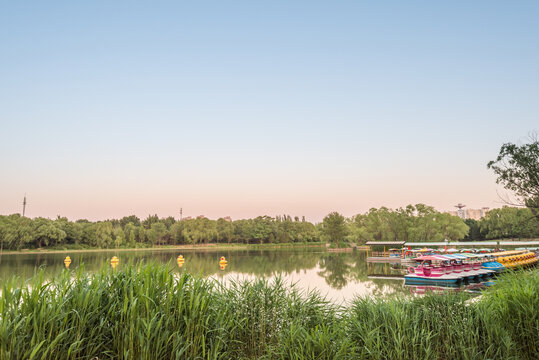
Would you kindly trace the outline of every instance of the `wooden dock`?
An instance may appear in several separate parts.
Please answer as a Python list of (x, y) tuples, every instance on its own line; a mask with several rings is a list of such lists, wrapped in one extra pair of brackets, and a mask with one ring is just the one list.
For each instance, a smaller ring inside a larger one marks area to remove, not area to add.
[(401, 263), (401, 260), (403, 260), (399, 257), (367, 257), (366, 260), (367, 262), (374, 263)]
[(370, 274), (369, 273), (368, 278), (379, 279), (402, 280), (404, 280), (404, 275), (396, 275), (378, 274)]

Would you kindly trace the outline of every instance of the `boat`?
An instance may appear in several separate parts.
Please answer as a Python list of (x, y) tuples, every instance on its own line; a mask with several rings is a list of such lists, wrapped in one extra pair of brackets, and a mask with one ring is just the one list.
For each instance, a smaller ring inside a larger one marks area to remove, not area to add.
[(486, 280), (492, 276), (496, 271), (488, 269), (482, 268), (483, 256), (472, 254), (448, 254), (444, 255), (433, 255), (421, 256), (413, 259), (419, 263), (416, 267), (409, 267), (408, 272), (405, 276), (405, 284), (425, 284), (457, 286), (463, 283), (476, 282), (480, 282)]
[(505, 266), (500, 263), (496, 261), (487, 261), (482, 264), (482, 267), (485, 269), (494, 271), (497, 273), (504, 271), (506, 269)]
[(536, 265), (539, 261), (536, 254), (534, 252), (527, 250), (515, 250), (511, 251), (506, 251), (489, 254), (496, 258), (496, 261), (502, 265), (507, 269), (525, 268)]
[(454, 286), (459, 286), (465, 281), (461, 276), (457, 274), (453, 274), (437, 276), (430, 276), (422, 274), (410, 273), (405, 276), (405, 285), (422, 285), (429, 284), (433, 285)]

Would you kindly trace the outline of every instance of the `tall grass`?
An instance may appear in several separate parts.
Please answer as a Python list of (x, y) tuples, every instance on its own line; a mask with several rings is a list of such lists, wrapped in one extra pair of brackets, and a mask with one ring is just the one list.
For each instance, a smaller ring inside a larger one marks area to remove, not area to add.
[(369, 359), (519, 359), (511, 347), (511, 343), (504, 342), (500, 344), (485, 343), (485, 335), (492, 333), (477, 315), (475, 306), (468, 306), (464, 303), (465, 297), (460, 294), (438, 296), (433, 295), (411, 301), (391, 300), (360, 300), (355, 303), (350, 314), (349, 335), (359, 347), (359, 357)]
[(225, 287), (215, 281), (184, 274), (178, 275), (175, 269), (155, 264), (138, 264), (115, 271), (105, 268), (91, 275), (82, 271), (65, 271), (53, 280), (46, 280), (40, 271), (22, 287), (16, 279), (4, 283), (0, 300), (0, 359), (420, 359), (537, 359), (539, 273), (530, 271), (505, 276), (476, 303), (466, 302), (470, 298), (462, 294), (430, 295), (415, 299), (357, 299), (344, 309), (329, 303), (317, 293), (304, 293), (278, 279), (273, 281), (260, 280), (233, 283)]
[[(502, 338), (516, 348), (520, 355), (520, 359), (539, 359), (539, 270), (522, 270), (509, 272), (502, 277), (496, 286), (489, 288), (485, 293), (484, 299), (477, 305), (477, 311), (487, 327), (492, 328), (502, 327), (498, 330), (503, 333)], [(501, 336), (494, 336), (492, 341), (497, 341)]]

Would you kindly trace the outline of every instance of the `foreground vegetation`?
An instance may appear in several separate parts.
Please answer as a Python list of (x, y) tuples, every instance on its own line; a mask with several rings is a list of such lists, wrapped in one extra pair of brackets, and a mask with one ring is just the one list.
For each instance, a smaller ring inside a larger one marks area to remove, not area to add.
[(4, 284), (0, 301), (0, 358), (49, 359), (111, 358), (122, 359), (347, 359), (447, 359), (535, 359), (539, 341), (537, 335), (539, 328), (539, 271), (525, 271), (505, 275), (496, 286), (486, 290), (480, 301), (470, 303), (468, 295), (460, 293), (427, 296), (411, 299), (359, 299), (343, 307), (329, 303), (316, 293), (305, 294), (279, 280), (235, 283), (225, 287), (211, 280), (194, 277), (187, 274), (179, 275), (164, 265), (139, 265), (114, 271), (107, 268), (89, 276), (81, 270), (75, 273), (68, 271), (51, 281), (44, 280), (42, 273), (35, 276), (22, 288), (16, 287), (17, 280)]

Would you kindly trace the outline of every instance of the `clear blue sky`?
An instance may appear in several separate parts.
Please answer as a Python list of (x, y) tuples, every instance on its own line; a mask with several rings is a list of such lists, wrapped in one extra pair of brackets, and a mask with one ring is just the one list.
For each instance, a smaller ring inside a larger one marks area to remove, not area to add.
[(397, 207), (423, 202), (447, 211), (460, 201), (472, 208), (501, 206), (494, 175), (485, 167), (488, 161), (495, 158), (502, 143), (524, 141), (530, 131), (539, 131), (539, 1), (318, 1), (136, 1), (0, 1), (0, 214), (20, 212), (23, 194), (28, 193), (28, 215), (53, 217), (59, 214), (74, 218), (102, 219), (132, 214), (178, 215), (180, 206), (186, 215), (249, 217), (287, 213), (317, 221), (334, 209), (348, 216), (379, 206)]

